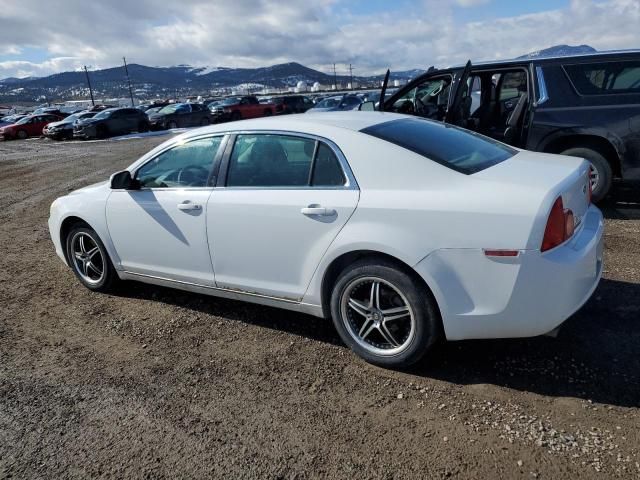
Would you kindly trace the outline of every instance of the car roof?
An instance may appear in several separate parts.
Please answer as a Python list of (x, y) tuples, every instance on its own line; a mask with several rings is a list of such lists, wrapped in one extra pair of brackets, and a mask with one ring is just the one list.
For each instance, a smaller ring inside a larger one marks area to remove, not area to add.
[[(533, 57), (499, 60), (495, 60), (472, 62), (472, 66), (492, 66), (527, 63), (532, 62), (553, 62), (559, 60), (583, 59), (605, 60), (609, 57), (614, 56), (631, 56), (640, 55), (640, 49), (631, 49), (627, 50), (618, 50), (591, 52), (577, 54), (539, 57)], [(455, 64), (436, 71), (463, 68), (465, 64)]]
[(236, 132), (255, 130), (260, 131), (285, 131), (321, 135), (331, 128), (357, 132), (371, 126), (390, 121), (410, 117), (406, 115), (388, 112), (341, 111), (343, 112), (334, 112), (310, 113), (291, 116), (275, 116), (213, 125), (193, 130), (181, 135), (181, 140), (209, 133)]

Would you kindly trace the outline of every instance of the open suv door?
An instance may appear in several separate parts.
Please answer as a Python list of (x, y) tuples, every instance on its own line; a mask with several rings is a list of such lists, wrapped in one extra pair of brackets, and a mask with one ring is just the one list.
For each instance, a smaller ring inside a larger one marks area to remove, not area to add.
[(444, 72), (438, 70), (432, 67), (424, 74), (412, 80), (380, 105), (380, 110), (408, 114), (445, 122), (457, 124), (465, 118), (466, 109), (470, 108), (471, 100), (467, 86), (472, 66), (470, 60), (465, 67)]

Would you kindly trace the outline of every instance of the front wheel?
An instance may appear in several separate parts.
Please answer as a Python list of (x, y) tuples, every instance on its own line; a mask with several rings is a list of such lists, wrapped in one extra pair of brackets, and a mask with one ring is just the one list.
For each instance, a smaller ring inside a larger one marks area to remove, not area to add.
[(170, 129), (176, 129), (177, 127), (177, 123), (175, 121), (171, 121), (167, 124), (167, 128)]
[(611, 188), (613, 176), (612, 167), (605, 157), (598, 152), (589, 148), (583, 148), (571, 148), (560, 153), (563, 155), (573, 156), (582, 158), (590, 162), (590, 180), (592, 192), (592, 199), (594, 203), (600, 201), (605, 198)]
[(82, 224), (73, 227), (66, 238), (66, 249), (68, 261), (75, 275), (85, 287), (93, 291), (106, 292), (110, 290), (118, 280), (117, 274), (112, 264), (102, 241), (94, 230)]
[(437, 307), (426, 287), (407, 273), (394, 265), (383, 261), (377, 262), (363, 261), (352, 265), (340, 275), (333, 289), (331, 300), (331, 310), (334, 324), (343, 341), (356, 353), (368, 362), (385, 367), (398, 368), (406, 367), (419, 361), (429, 349), (439, 339), (441, 322)]
[(17, 138), (20, 139), (26, 139), (28, 136), (27, 132), (24, 130), (19, 130), (17, 133)]

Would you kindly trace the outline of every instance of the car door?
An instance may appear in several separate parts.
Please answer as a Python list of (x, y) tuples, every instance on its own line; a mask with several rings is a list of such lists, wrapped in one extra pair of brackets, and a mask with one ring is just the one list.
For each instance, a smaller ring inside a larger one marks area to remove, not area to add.
[(469, 60), (464, 68), (455, 72), (451, 88), (449, 104), (444, 120), (447, 123), (464, 126), (462, 124), (469, 118), (472, 99), (470, 89), (468, 84), (468, 80), (471, 74), (472, 64)]
[(141, 188), (134, 190), (113, 190), (108, 199), (106, 209), (107, 224), (111, 238), (124, 269), (132, 273), (209, 286), (215, 284), (207, 237), (207, 201), (213, 190), (214, 169), (218, 160), (218, 152), (224, 140), (224, 136), (207, 136), (175, 144), (152, 158), (132, 173)]
[(329, 246), (355, 209), (359, 198), (359, 190), (344, 158), (336, 147), (323, 140), (290, 133), (246, 133), (234, 137), (227, 147), (216, 189), (209, 199), (207, 219), (211, 252), (218, 287), (298, 301), (302, 298), (317, 266)]

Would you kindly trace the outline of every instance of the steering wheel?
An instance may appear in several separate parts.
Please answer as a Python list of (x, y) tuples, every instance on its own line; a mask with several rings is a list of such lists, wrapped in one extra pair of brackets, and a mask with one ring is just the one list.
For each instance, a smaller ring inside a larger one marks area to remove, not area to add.
[[(177, 178), (177, 183), (182, 185), (183, 181), (187, 186), (191, 186), (195, 183), (201, 182), (205, 184), (210, 172), (206, 168), (199, 166), (187, 166), (179, 171)], [(204, 182), (201, 181), (204, 177)]]

